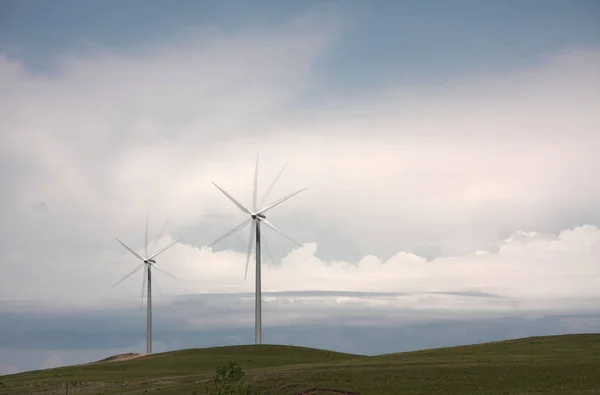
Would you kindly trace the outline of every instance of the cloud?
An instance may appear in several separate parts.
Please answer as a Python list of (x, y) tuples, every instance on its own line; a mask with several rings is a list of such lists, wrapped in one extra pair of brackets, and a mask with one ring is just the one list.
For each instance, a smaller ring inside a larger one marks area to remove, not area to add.
[[(248, 196), (255, 151), (262, 150), (261, 181), (270, 178), (287, 159), (290, 163), (273, 196), (308, 184), (310, 190), (279, 210), (283, 224), (293, 224), (297, 235), (310, 242), (326, 233), (357, 250), (353, 258), (370, 253), (390, 256), (402, 249), (429, 256), (467, 253), (478, 248), (494, 248), (498, 241), (521, 229), (554, 232), (600, 219), (595, 204), (600, 193), (599, 186), (585, 175), (598, 164), (593, 149), (597, 138), (598, 50), (567, 51), (529, 69), (452, 81), (438, 87), (407, 87), (391, 85), (387, 91), (352, 99), (329, 93), (316, 106), (303, 101), (322, 78), (315, 64), (335, 36), (316, 22), (305, 26), (297, 24), (270, 34), (210, 35), (132, 55), (104, 53), (66, 59), (58, 76), (43, 78), (4, 58), (2, 111), (7, 132), (2, 135), (3, 168), (15, 170), (2, 175), (3, 184), (12, 186), (3, 195), (3, 215), (13, 225), (2, 229), (10, 244), (21, 244), (36, 229), (53, 229), (53, 239), (77, 229), (78, 241), (118, 231), (134, 235), (147, 211), (155, 218), (171, 218), (178, 227), (194, 228), (194, 243), (208, 243), (207, 226), (201, 214), (229, 209), (209, 181), (216, 180), (236, 196)], [(24, 208), (42, 200), (53, 210), (45, 218)], [(320, 246), (329, 259), (343, 246)]]
[[(600, 296), (596, 286), (600, 273), (600, 228), (588, 225), (561, 232), (556, 235), (520, 231), (505, 240), (494, 253), (479, 251), (464, 256), (442, 257), (429, 260), (411, 253), (401, 252), (383, 262), (373, 256), (367, 256), (357, 262), (323, 261), (317, 257), (317, 244), (309, 243), (292, 251), (275, 267), (264, 266), (262, 280), (265, 304), (285, 309), (291, 306), (300, 310), (303, 321), (324, 319), (334, 309), (342, 313), (347, 309), (371, 309), (388, 315), (408, 308), (412, 311), (437, 312), (447, 311), (454, 316), (458, 314), (502, 315), (530, 311), (586, 311), (594, 308)], [(174, 298), (197, 294), (247, 293), (244, 304), (253, 307), (254, 271), (250, 269), (247, 281), (242, 277), (247, 256), (242, 252), (203, 250), (193, 246), (180, 243), (160, 256), (161, 267), (183, 280), (178, 282), (156, 271), (154, 275), (155, 303), (173, 303)], [(141, 296), (141, 271), (112, 290), (111, 285), (135, 267), (138, 263), (106, 265), (98, 258), (91, 258), (85, 267), (86, 277), (70, 278), (67, 271), (60, 290), (56, 284), (45, 283), (55, 270), (38, 269), (40, 275), (20, 284), (19, 290), (3, 287), (2, 299), (40, 300), (49, 297), (61, 306), (117, 305), (132, 306)], [(358, 294), (295, 296), (286, 293), (304, 291), (326, 291)], [(230, 310), (225, 316), (213, 317), (218, 321), (222, 319), (231, 324)], [(168, 245), (173, 239), (166, 235), (158, 245)], [(66, 266), (77, 273), (76, 265)], [(212, 319), (203, 317), (203, 324)], [(285, 321), (290, 318), (284, 315), (280, 318)], [(253, 318), (248, 315), (245, 323)]]
[[(561, 232), (557, 235), (519, 231), (503, 241), (496, 252), (477, 251), (463, 256), (441, 257), (429, 260), (409, 252), (400, 252), (384, 262), (373, 256), (366, 256), (357, 262), (325, 261), (318, 259), (317, 243), (309, 243), (290, 252), (274, 270), (263, 270), (263, 291), (287, 291), (326, 290), (333, 291), (411, 293), (438, 292), (479, 292), (502, 296), (505, 300), (503, 307), (498, 305), (498, 301), (487, 298), (470, 299), (467, 304), (454, 301), (451, 295), (428, 295), (414, 299), (407, 297), (381, 302), (394, 307), (472, 309), (485, 310), (494, 308), (494, 304), (504, 309), (529, 308), (593, 307), (600, 296), (596, 286), (600, 273), (600, 230), (597, 226), (588, 225)], [(164, 262), (179, 262), (173, 268), (181, 278), (185, 278), (188, 291), (204, 293), (235, 292), (252, 292), (254, 272), (250, 271), (247, 282), (243, 278), (246, 254), (227, 251), (199, 250), (194, 246), (179, 245), (164, 254)], [(176, 295), (178, 284), (169, 281), (169, 287)], [(365, 307), (375, 305), (363, 296), (362, 302)]]

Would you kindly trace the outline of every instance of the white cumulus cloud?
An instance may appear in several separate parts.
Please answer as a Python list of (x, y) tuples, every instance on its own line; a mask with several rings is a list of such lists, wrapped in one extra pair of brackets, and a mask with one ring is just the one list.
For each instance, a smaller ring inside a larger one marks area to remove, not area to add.
[[(237, 211), (209, 182), (214, 181), (248, 204), (257, 150), (261, 152), (259, 185), (262, 192), (286, 160), (290, 164), (271, 195), (273, 199), (307, 185), (310, 189), (269, 213), (269, 219), (305, 245), (295, 249), (274, 233), (265, 234), (277, 261), (273, 270), (264, 269), (263, 289), (283, 291), (316, 290), (376, 292), (486, 292), (503, 296), (507, 307), (563, 308), (589, 306), (597, 301), (600, 185), (597, 147), (599, 142), (600, 52), (593, 48), (552, 54), (535, 66), (488, 75), (467, 76), (440, 86), (405, 87), (391, 80), (388, 89), (351, 99), (328, 91), (316, 106), (307, 99), (323, 78), (317, 62), (335, 41), (338, 30), (318, 20), (303, 20), (267, 31), (248, 34), (199, 34), (186, 41), (170, 43), (131, 54), (106, 51), (64, 57), (54, 75), (39, 75), (6, 56), (0, 56), (0, 117), (4, 120), (0, 137), (0, 208), (1, 264), (0, 300), (97, 301), (123, 297), (140, 298), (141, 278), (128, 280), (113, 290), (109, 287), (133, 267), (106, 263), (123, 257), (112, 235), (139, 249), (146, 213), (151, 215), (153, 233), (166, 218), (172, 219), (162, 244), (184, 235), (186, 240), (161, 256), (163, 267), (184, 279), (180, 284), (157, 273), (157, 285), (165, 295), (213, 292), (251, 292), (253, 271), (244, 282), (245, 240), (204, 251), (200, 250), (227, 228), (225, 223), (207, 219), (206, 214)], [(361, 302), (462, 308), (455, 298), (428, 295), (412, 300)], [(490, 308), (495, 301), (484, 298), (476, 308)]]

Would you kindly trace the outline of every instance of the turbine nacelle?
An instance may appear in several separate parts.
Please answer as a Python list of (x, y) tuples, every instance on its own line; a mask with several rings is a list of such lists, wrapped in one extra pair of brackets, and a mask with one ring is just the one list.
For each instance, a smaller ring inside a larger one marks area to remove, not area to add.
[[(160, 249), (156, 252), (150, 252), (148, 248), (148, 221), (146, 221), (145, 255), (140, 254), (115, 237), (116, 240), (134, 256), (142, 262), (135, 269), (113, 285), (113, 288), (130, 276), (148, 265), (150, 267), (160, 271), (169, 276), (177, 280), (177, 278), (160, 267), (157, 263), (155, 258), (183, 239), (174, 240), (175, 241)], [(145, 284), (147, 274), (145, 271), (143, 284)], [(157, 240), (160, 239), (160, 234)], [(142, 292), (142, 300), (143, 298), (143, 291)]]
[(253, 219), (257, 220), (255, 219), (261, 220), (262, 218), (262, 220), (266, 219), (266, 215), (262, 214), (263, 213), (259, 213), (257, 214), (253, 214), (251, 215), (252, 219)]

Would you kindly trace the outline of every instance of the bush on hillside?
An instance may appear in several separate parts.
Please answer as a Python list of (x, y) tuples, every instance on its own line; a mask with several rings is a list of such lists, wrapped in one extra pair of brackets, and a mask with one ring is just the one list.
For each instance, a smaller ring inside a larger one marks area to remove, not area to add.
[(245, 373), (242, 368), (234, 360), (227, 363), (220, 365), (216, 368), (216, 375), (213, 381), (213, 391), (207, 389), (207, 392), (211, 395), (266, 395), (266, 392), (258, 389), (252, 388), (242, 380), (245, 376)]

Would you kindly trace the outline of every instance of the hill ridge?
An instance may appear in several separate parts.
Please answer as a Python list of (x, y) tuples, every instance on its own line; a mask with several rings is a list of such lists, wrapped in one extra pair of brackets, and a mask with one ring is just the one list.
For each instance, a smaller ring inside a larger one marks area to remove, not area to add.
[(0, 394), (64, 394), (67, 383), (75, 383), (69, 393), (91, 394), (96, 393), (116, 394), (125, 391), (129, 393), (191, 394), (202, 394), (213, 378), (218, 365), (233, 360), (247, 372), (248, 383), (268, 390), (268, 395), (299, 394), (367, 394), (372, 395), (445, 393), (450, 394), (551, 394), (555, 395), (600, 394), (600, 334), (587, 333), (550, 336), (538, 336), (432, 349), (367, 356), (299, 346), (275, 345), (239, 345), (179, 350), (140, 356), (125, 360), (114, 360), (113, 356), (94, 363), (0, 376)]

